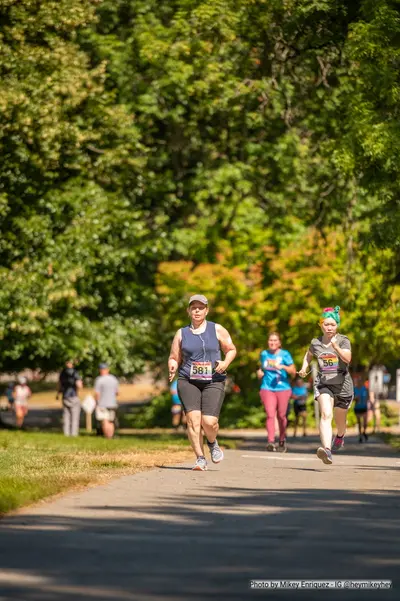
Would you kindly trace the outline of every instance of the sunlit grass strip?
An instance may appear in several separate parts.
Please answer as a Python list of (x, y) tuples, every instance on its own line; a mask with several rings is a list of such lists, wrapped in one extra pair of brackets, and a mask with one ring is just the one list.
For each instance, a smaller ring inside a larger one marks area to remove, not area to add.
[(186, 438), (162, 436), (156, 439), (129, 437), (112, 440), (107, 440), (93, 436), (84, 436), (73, 439), (57, 434), (28, 433), (4, 431), (0, 433), (0, 515), (52, 495), (77, 487), (103, 482), (111, 477), (133, 473), (159, 465), (180, 463), (192, 457)]

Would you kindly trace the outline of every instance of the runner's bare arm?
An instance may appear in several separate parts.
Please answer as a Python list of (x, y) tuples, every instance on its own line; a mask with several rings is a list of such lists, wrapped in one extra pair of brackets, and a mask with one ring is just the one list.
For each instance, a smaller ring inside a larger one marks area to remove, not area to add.
[(331, 344), (334, 349), (342, 360), (343, 361), (348, 364), (352, 363), (351, 362), (352, 354), (350, 349), (344, 349), (340, 348), (338, 344), (334, 341), (331, 341)]
[(305, 355), (303, 361), (302, 367), (300, 371), (298, 373), (300, 377), (305, 377), (307, 373), (307, 369), (313, 357), (312, 353), (308, 350)]
[(229, 333), (226, 329), (219, 324), (216, 324), (216, 331), (217, 339), (219, 340), (221, 348), (225, 356), (224, 360), (219, 362), (215, 369), (216, 373), (222, 373), (227, 370), (227, 369), (232, 362), (236, 356), (237, 352), (235, 345), (234, 345)]
[(257, 370), (257, 375), (258, 379), (262, 379), (264, 375), (263, 369), (259, 368)]
[(280, 365), (279, 367), (288, 373), (289, 375), (294, 376), (296, 375), (297, 371), (294, 363), (291, 363), (293, 364), (287, 366), (285, 365)]
[(182, 341), (181, 332), (180, 328), (176, 333), (173, 340), (168, 361), (169, 381), (171, 382), (174, 378), (176, 374), (178, 368), (181, 362), (181, 339)]

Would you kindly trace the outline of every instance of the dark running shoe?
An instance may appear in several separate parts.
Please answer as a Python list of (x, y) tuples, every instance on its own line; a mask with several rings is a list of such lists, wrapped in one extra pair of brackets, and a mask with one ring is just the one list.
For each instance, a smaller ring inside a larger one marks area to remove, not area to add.
[(276, 447), (274, 443), (268, 443), (266, 449), (267, 451), (272, 452), (276, 452)]
[(287, 448), (286, 440), (282, 441), (280, 441), (277, 449), (279, 452), (286, 453), (288, 449)]
[(336, 452), (340, 450), (344, 447), (344, 435), (343, 437), (339, 437), (336, 435), (332, 443), (332, 452)]

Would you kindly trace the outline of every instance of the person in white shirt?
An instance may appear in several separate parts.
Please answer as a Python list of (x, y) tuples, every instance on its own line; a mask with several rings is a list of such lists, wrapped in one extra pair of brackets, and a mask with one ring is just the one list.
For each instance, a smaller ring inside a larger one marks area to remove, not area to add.
[(118, 405), (117, 399), (119, 392), (119, 383), (116, 377), (110, 373), (109, 366), (104, 362), (99, 365), (100, 376), (95, 379), (95, 399), (97, 404), (95, 414), (97, 420), (101, 422), (102, 431), (105, 438), (110, 438), (114, 437), (115, 427), (116, 412)]

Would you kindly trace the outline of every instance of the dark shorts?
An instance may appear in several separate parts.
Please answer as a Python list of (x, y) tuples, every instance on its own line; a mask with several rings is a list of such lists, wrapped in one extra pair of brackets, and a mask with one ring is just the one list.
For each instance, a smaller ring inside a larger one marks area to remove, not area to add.
[(349, 409), (352, 402), (354, 398), (353, 394), (341, 394), (342, 388), (339, 386), (335, 386), (333, 385), (329, 386), (324, 384), (315, 388), (315, 399), (318, 400), (318, 397), (322, 394), (327, 394), (333, 398), (334, 402), (334, 407), (345, 409)]
[(354, 412), (358, 415), (366, 414), (368, 411), (368, 409), (366, 408), (360, 408), (354, 407)]
[(306, 412), (307, 408), (306, 409), (306, 404), (294, 404), (294, 410), (295, 416), (297, 416), (302, 413)]
[(182, 378), (178, 378), (178, 393), (186, 413), (195, 410), (201, 411), (203, 415), (219, 417), (220, 412), (225, 394), (225, 382), (199, 382)]

